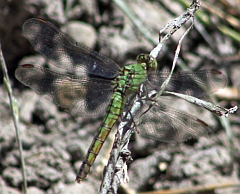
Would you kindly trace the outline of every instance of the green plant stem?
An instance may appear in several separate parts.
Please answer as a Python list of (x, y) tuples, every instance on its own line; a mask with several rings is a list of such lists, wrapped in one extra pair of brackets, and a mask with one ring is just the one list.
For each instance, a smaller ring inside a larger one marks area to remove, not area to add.
[(23, 179), (23, 193), (26, 194), (27, 194), (27, 185), (25, 169), (25, 164), (24, 160), (23, 153), (22, 145), (20, 136), (19, 131), (18, 123), (19, 119), (18, 109), (17, 102), (12, 93), (12, 90), (10, 82), (8, 75), (6, 66), (4, 58), (2, 52), (1, 45), (1, 41), (0, 43), (0, 62), (4, 76), (3, 78), (5, 86), (6, 86), (8, 94), (10, 100), (10, 104), (12, 112), (14, 123), (16, 135), (17, 140), (18, 144), (20, 158), (21, 164), (21, 168)]

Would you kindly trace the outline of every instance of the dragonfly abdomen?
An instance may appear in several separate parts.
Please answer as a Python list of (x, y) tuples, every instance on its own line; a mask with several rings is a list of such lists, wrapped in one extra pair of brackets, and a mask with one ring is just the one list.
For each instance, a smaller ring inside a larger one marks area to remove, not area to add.
[(79, 170), (76, 180), (79, 184), (86, 177), (90, 170), (90, 169), (94, 162), (102, 146), (110, 132), (120, 115), (122, 111), (123, 103), (123, 95), (120, 91), (116, 91), (113, 95), (105, 117), (104, 118), (102, 123), (98, 129), (93, 141), (83, 162)]

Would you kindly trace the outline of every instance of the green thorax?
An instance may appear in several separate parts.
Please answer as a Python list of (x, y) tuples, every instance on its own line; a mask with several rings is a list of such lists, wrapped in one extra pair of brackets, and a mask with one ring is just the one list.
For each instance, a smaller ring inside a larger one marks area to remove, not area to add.
[(118, 91), (124, 93), (125, 93), (127, 89), (130, 89), (131, 92), (133, 92), (137, 91), (138, 87), (141, 83), (145, 82), (147, 78), (147, 72), (150, 71), (155, 71), (157, 67), (157, 63), (155, 59), (151, 58), (148, 54), (139, 54), (136, 59), (137, 63), (124, 66), (124, 67), (119, 70), (119, 75), (114, 79), (114, 83), (117, 84)]

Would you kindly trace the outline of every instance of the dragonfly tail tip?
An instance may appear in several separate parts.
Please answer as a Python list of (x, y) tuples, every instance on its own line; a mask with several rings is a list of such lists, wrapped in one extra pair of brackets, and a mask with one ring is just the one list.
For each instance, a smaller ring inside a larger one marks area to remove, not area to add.
[(80, 177), (76, 177), (76, 180), (75, 181), (79, 184), (81, 184), (82, 180)]

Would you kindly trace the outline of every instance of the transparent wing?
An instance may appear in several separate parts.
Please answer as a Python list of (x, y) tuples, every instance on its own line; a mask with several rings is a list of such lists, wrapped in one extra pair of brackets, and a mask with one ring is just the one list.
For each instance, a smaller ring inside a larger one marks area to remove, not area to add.
[(15, 73), (17, 79), (24, 84), (31, 88), (39, 94), (43, 95), (47, 98), (51, 99), (58, 105), (65, 110), (73, 115), (79, 114), (89, 116), (93, 115), (97, 115), (105, 111), (110, 99), (114, 86), (110, 80), (108, 80), (97, 78), (88, 78), (84, 76), (76, 78), (72, 76), (67, 75), (63, 75), (42, 67), (35, 65), (20, 65), (17, 69)]
[(80, 44), (76, 42), (66, 35), (59, 30), (59, 29), (49, 22), (39, 18), (33, 18), (26, 21), (23, 25), (23, 31), (24, 35), (30, 42), (36, 51), (45, 57), (49, 62), (55, 66), (69, 71), (73, 74), (75, 73), (80, 74), (86, 73), (103, 77), (110, 78), (116, 77), (117, 71), (119, 70), (119, 66), (113, 61), (107, 57)]
[[(150, 98), (147, 103), (138, 112), (134, 117), (134, 122), (139, 124), (137, 127), (141, 135), (160, 141), (171, 142), (180, 142), (185, 140), (191, 137), (203, 136), (207, 136), (209, 131), (208, 126), (205, 122), (193, 116), (181, 111), (176, 110), (163, 104), (161, 100), (164, 99), (164, 92), (163, 95), (159, 97), (158, 101), (152, 106), (152, 102)], [(166, 91), (174, 92), (192, 96), (200, 98), (212, 93), (225, 86), (227, 82), (227, 78), (220, 72), (216, 70), (204, 70), (196, 72), (180, 72), (175, 74), (171, 77), (170, 81), (165, 90)], [(148, 78), (151, 84), (146, 83), (146, 88), (148, 92), (146, 92), (146, 96), (153, 89), (159, 91), (162, 84), (167, 77), (169, 73), (167, 72), (158, 72), (154, 73), (150, 73)], [(171, 98), (174, 100), (174, 97)]]
[[(181, 142), (193, 137), (203, 136), (207, 136), (209, 131), (208, 126), (205, 122), (195, 117), (184, 112), (173, 109), (169, 107), (164, 104), (159, 102), (158, 104), (153, 106), (147, 113), (141, 116), (138, 124), (137, 125), (137, 129), (141, 135), (158, 141), (169, 142)], [(148, 107), (147, 105), (144, 107)]]
[[(200, 98), (217, 91), (217, 90), (225, 87), (227, 83), (227, 79), (225, 75), (220, 72), (221, 71), (210, 69), (212, 70), (203, 70), (195, 72), (183, 72), (175, 73), (172, 77), (165, 90), (166, 91), (172, 92), (179, 93)], [(155, 90), (159, 90), (162, 84), (165, 80), (169, 74), (168, 72), (157, 72), (149, 75), (149, 80), (153, 86)]]

